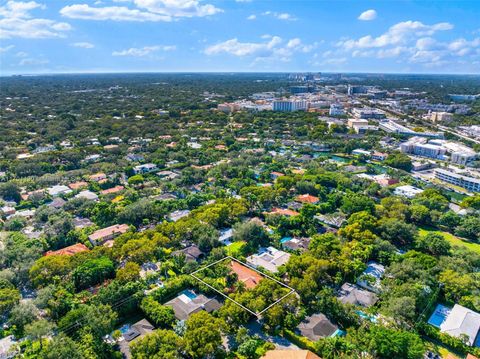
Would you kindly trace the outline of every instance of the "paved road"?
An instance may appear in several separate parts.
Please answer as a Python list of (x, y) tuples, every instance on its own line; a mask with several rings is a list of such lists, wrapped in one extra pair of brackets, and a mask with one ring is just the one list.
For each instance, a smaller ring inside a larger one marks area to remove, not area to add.
[(276, 336), (271, 336), (265, 333), (261, 329), (261, 325), (256, 321), (252, 321), (246, 326), (249, 331), (250, 335), (258, 335), (262, 339), (269, 342), (273, 343), (277, 349), (281, 350), (282, 349), (288, 349), (295, 350), (300, 348), (286, 339), (282, 337)]

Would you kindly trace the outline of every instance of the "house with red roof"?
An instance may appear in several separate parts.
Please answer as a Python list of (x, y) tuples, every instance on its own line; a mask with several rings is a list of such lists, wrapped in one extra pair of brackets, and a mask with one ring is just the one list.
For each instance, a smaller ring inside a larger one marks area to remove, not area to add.
[(300, 195), (295, 198), (295, 201), (302, 203), (308, 203), (315, 204), (319, 202), (319, 198), (315, 196), (307, 194), (302, 194), (304, 195)]
[(72, 256), (78, 253), (89, 251), (88, 247), (87, 247), (82, 243), (78, 243), (55, 251), (46, 251), (45, 256), (57, 255), (61, 255)]

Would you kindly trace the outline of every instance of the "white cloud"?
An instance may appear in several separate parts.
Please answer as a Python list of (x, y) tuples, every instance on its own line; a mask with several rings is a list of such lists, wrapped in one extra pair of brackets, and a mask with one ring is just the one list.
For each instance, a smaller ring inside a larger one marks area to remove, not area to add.
[(281, 20), (295, 20), (297, 19), (290, 14), (286, 13), (281, 13), (275, 16), (277, 17), (277, 18)]
[(14, 45), (7, 45), (9, 46), (1, 47), (0, 48), (0, 53), (2, 53), (7, 52), (15, 47)]
[(440, 41), (434, 36), (441, 32), (451, 30), (454, 25), (444, 22), (428, 25), (418, 21), (405, 21), (393, 25), (384, 33), (377, 36), (368, 35), (355, 39), (343, 38), (336, 44), (337, 50), (331, 53), (333, 58), (341, 58), (348, 54), (355, 58), (359, 57), (376, 59), (397, 58), (399, 62), (414, 63), (426, 68), (431, 68), (443, 66), (462, 67), (472, 64), (480, 58), (480, 38), (469, 39), (461, 38), (449, 41)]
[(91, 43), (87, 42), (76, 42), (71, 44), (71, 46), (72, 46), (80, 48), (90, 49), (95, 47), (95, 45)]
[(249, 16), (248, 15), (247, 20), (255, 20), (257, 18), (256, 15), (253, 14)]
[(211, 4), (203, 4), (198, 0), (134, 0), (134, 2), (139, 8), (143, 8), (154, 13), (163, 14), (174, 17), (201, 17), (213, 15), (223, 11)]
[(0, 38), (26, 38), (30, 39), (53, 38), (65, 37), (65, 32), (71, 30), (71, 26), (67, 23), (63, 22), (58, 22), (53, 20), (40, 18), (33, 18), (31, 14), (31, 10), (39, 9), (44, 10), (45, 6), (34, 1), (25, 2), (9, 1), (5, 5), (0, 7)]
[(377, 15), (377, 13), (375, 10), (371, 9), (363, 12), (359, 15), (358, 19), (364, 21), (370, 21), (376, 19)]
[(49, 63), (49, 60), (44, 59), (28, 58), (23, 58), (19, 63), (20, 66), (38, 66), (45, 65)]
[(260, 15), (267, 16), (271, 16), (275, 18), (280, 20), (291, 21), (296, 21), (297, 19), (296, 17), (288, 13), (280, 13), (272, 11), (267, 11), (263, 13)]
[(337, 45), (347, 50), (371, 48), (379, 48), (394, 45), (403, 44), (413, 39), (424, 36), (430, 36), (439, 31), (444, 31), (452, 29), (453, 25), (445, 22), (432, 25), (426, 25), (418, 21), (404, 21), (396, 24), (389, 28), (387, 32), (377, 37), (369, 35), (360, 38), (356, 40), (350, 39), (340, 41)]
[(295, 53), (304, 52), (310, 52), (317, 44), (305, 45), (300, 39), (296, 38), (285, 41), (281, 38), (277, 36), (263, 35), (262, 39), (269, 40), (265, 42), (241, 42), (236, 38), (231, 39), (208, 47), (203, 52), (208, 55), (215, 55), (224, 53), (240, 57), (252, 56), (256, 57), (255, 61), (268, 58), (284, 61), (289, 61)]
[(176, 46), (171, 45), (161, 46), (157, 45), (155, 46), (147, 46), (140, 48), (131, 48), (119, 51), (116, 51), (112, 52), (113, 57), (114, 56), (122, 56), (143, 57), (149, 55), (154, 52), (161, 51), (172, 51), (176, 49)]
[(202, 17), (216, 14), (223, 11), (211, 4), (202, 4), (197, 0), (132, 0), (133, 5), (137, 8), (130, 8), (126, 6), (114, 6), (92, 7), (87, 4), (75, 4), (66, 6), (60, 10), (61, 14), (66, 17), (78, 19), (95, 20), (130, 21), (143, 22), (150, 21), (154, 22), (159, 21), (170, 21), (184, 17)]
[(153, 21), (170, 21), (172, 20), (171, 16), (156, 14), (135, 9), (130, 9), (126, 7), (120, 6), (92, 7), (86, 4), (76, 4), (72, 5), (66, 6), (60, 10), (60, 14), (66, 17), (75, 19), (92, 20), (132, 21), (140, 22)]
[(23, 58), (28, 56), (28, 53), (21, 51), (19, 53), (18, 51), (15, 55), (16, 57)]
[(425, 37), (418, 39), (416, 42), (415, 47), (420, 50), (430, 50), (438, 46), (438, 44), (436, 40), (430, 37)]
[(452, 51), (454, 53), (459, 56), (464, 56), (470, 53), (475, 49), (480, 47), (480, 38), (476, 38), (470, 41), (467, 40), (463, 38), (459, 38), (451, 42), (447, 45), (448, 50)]

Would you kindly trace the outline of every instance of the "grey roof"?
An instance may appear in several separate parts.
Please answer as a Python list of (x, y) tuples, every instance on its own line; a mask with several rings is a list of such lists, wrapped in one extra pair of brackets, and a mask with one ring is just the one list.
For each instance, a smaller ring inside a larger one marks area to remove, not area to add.
[(131, 326), (130, 329), (122, 336), (126, 339), (124, 340), (130, 341), (140, 336), (145, 335), (152, 332), (155, 329), (153, 325), (145, 319), (142, 319), (136, 323)]
[(324, 314), (320, 313), (321, 314), (315, 314), (307, 318), (297, 326), (298, 331), (300, 332), (302, 336), (306, 337), (313, 341), (317, 341), (321, 338), (331, 337), (330, 336), (335, 333), (338, 328), (338, 326), (332, 323)]
[(17, 351), (13, 348), (16, 342), (14, 339), (13, 335), (10, 335), (1, 339), (0, 340), (0, 358), (2, 359), (6, 359), (13, 358), (16, 354)]
[(312, 239), (303, 237), (301, 238), (293, 238), (283, 243), (282, 242), (282, 247), (292, 250), (298, 250), (302, 251), (307, 250), (311, 240)]
[(475, 343), (475, 338), (479, 335), (480, 327), (480, 314), (460, 305), (455, 304), (445, 321), (440, 325), (441, 332), (446, 333), (452, 336), (459, 337), (462, 335), (466, 335), (468, 338), (466, 343), (471, 346)]
[(165, 303), (166, 306), (171, 306), (175, 313), (175, 317), (179, 320), (184, 320), (188, 319), (191, 315), (202, 310), (204, 310), (209, 313), (215, 310), (218, 310), (221, 306), (220, 302), (214, 298), (209, 298), (201, 294), (196, 296), (197, 297), (193, 299), (185, 298), (185, 295), (181, 294), (173, 299)]
[(59, 208), (63, 207), (63, 206), (66, 202), (65, 200), (60, 197), (57, 197), (53, 199), (52, 202), (49, 203), (48, 206), (51, 207), (59, 209)]
[(183, 254), (185, 255), (187, 261), (189, 262), (196, 261), (202, 256), (203, 256), (203, 252), (195, 245), (191, 245), (183, 249), (172, 252), (172, 255), (177, 256)]
[(378, 300), (377, 295), (371, 292), (362, 289), (357, 286), (350, 283), (344, 283), (339, 291), (337, 298), (344, 304), (350, 304), (357, 305), (365, 307), (369, 307), (375, 304)]
[(119, 342), (120, 351), (121, 351), (125, 358), (131, 358), (130, 347), (130, 343), (133, 341), (151, 333), (155, 330), (154, 326), (145, 319), (142, 319), (131, 326), (129, 330), (125, 333), (123, 335), (124, 340)]

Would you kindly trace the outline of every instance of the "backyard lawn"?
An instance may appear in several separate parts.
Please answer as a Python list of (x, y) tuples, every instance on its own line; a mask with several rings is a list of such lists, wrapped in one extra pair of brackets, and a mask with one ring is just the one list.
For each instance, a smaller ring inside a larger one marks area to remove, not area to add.
[(424, 343), (427, 349), (428, 350), (434, 353), (439, 355), (443, 358), (452, 358), (452, 356), (455, 358), (462, 358), (451, 351), (446, 347), (443, 345), (428, 338), (424, 338)]
[(227, 253), (228, 255), (232, 256), (243, 255), (243, 250), (246, 244), (244, 241), (238, 241), (232, 243), (226, 247)]
[(461, 239), (450, 233), (444, 231), (436, 230), (432, 228), (428, 227), (420, 227), (419, 230), (419, 234), (420, 236), (424, 236), (428, 234), (429, 233), (437, 233), (443, 235), (446, 240), (453, 246), (459, 246), (464, 247), (479, 254), (480, 254), (480, 244), (475, 243), (466, 241)]

